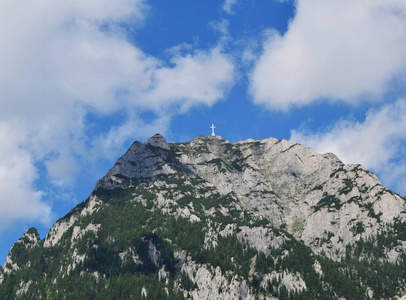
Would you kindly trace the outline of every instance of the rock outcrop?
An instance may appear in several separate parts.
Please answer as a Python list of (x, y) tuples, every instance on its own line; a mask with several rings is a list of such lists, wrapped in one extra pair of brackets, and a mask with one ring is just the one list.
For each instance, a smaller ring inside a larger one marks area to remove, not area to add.
[(146, 143), (148, 145), (155, 146), (153, 147), (158, 147), (163, 149), (170, 150), (169, 146), (166, 140), (163, 136), (159, 134), (156, 134), (150, 138)]

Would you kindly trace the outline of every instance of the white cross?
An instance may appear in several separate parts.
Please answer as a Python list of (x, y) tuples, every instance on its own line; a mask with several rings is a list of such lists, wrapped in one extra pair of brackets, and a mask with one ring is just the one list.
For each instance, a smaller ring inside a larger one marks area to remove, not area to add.
[(213, 123), (212, 126), (210, 128), (212, 129), (212, 133), (211, 136), (215, 136), (214, 129), (216, 128)]

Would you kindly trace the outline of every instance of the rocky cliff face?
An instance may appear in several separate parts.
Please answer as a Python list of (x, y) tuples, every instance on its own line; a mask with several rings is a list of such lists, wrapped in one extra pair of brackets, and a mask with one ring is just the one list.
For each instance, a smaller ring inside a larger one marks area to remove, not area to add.
[[(136, 141), (98, 183), (89, 198), (56, 223), (42, 242), (32, 229), (13, 246), (0, 274), (0, 296), (55, 295), (73, 296), (75, 292), (93, 297), (124, 295), (136, 299), (142, 296), (151, 298), (236, 299), (289, 299), (391, 299), (406, 292), (406, 199), (383, 187), (376, 176), (359, 165), (345, 165), (333, 154), (319, 154), (308, 148), (292, 142), (271, 138), (258, 141), (248, 140), (232, 144), (218, 137), (201, 136), (187, 143), (169, 143), (158, 133), (143, 144)], [(78, 284), (76, 291), (67, 291), (68, 281), (88, 282), (87, 287)], [(39, 264), (46, 280), (42, 281), (30, 270)], [(132, 283), (133, 288), (124, 288), (122, 282)]]

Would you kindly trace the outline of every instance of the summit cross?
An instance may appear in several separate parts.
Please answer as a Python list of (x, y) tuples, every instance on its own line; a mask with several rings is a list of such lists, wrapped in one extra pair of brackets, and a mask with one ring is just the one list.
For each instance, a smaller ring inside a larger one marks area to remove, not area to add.
[(215, 136), (214, 129), (216, 128), (213, 123), (212, 126), (210, 128), (212, 129), (212, 133), (211, 136)]

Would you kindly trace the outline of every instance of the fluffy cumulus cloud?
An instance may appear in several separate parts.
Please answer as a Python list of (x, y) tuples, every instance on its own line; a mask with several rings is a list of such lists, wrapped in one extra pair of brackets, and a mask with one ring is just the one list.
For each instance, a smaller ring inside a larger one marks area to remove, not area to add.
[(209, 105), (214, 104), (218, 99), (222, 99), (230, 84), (230, 80), (233, 76), (233, 65), (224, 57), (219, 48), (215, 48), (210, 51), (198, 51), (193, 55), (188, 55), (181, 57), (175, 56), (171, 62), (177, 67), (171, 68), (163, 68), (156, 70), (153, 77), (154, 81), (151, 90), (146, 98), (147, 103), (155, 102), (160, 106), (175, 99), (182, 99), (182, 106), (187, 108), (197, 103), (203, 103)]
[[(194, 105), (211, 105), (222, 98), (234, 81), (234, 69), (231, 59), (223, 53), (219, 45), (207, 50), (192, 50), (185, 54), (174, 54), (171, 62), (167, 63), (147, 54), (129, 42), (125, 27), (141, 27), (149, 8), (143, 0), (89, 0), (60, 2), (55, 0), (33, 1), (19, 1), (5, 0), (0, 2), (0, 106), (0, 179), (1, 232), (10, 222), (20, 219), (48, 221), (51, 215), (50, 205), (45, 202), (34, 184), (38, 177), (38, 165), (44, 165), (48, 179), (56, 185), (71, 184), (79, 170), (96, 159), (108, 156), (129, 138), (143, 138), (158, 131), (164, 132), (173, 114), (185, 111)], [(89, 126), (87, 118), (90, 113), (101, 119), (116, 114), (122, 114), (123, 118), (115, 126), (89, 138)], [(146, 124), (139, 116), (146, 111), (152, 112), (154, 119)]]
[(272, 31), (267, 32), (263, 45), (263, 50), (255, 65), (250, 78), (252, 95), (254, 102), (276, 110), (287, 110), (294, 106), (303, 106), (321, 99), (338, 100), (352, 103), (367, 99), (371, 100), (378, 99), (387, 91), (391, 81), (404, 74), (406, 67), (406, 2), (401, 0), (361, 0), (357, 1), (345, 0), (297, 0), (296, 5), (296, 14), (289, 25), (287, 32), (282, 37), (278, 32)]
[(314, 149), (320, 153), (333, 152), (346, 163), (360, 163), (365, 167), (377, 173), (384, 184), (394, 186), (396, 191), (404, 195), (406, 194), (406, 187), (404, 179), (406, 176), (406, 153), (405, 149), (406, 139), (406, 99), (402, 99), (392, 104), (385, 105), (378, 110), (370, 110), (363, 123), (349, 120), (342, 120), (334, 125), (330, 130), (320, 133), (310, 133), (305, 130), (295, 130), (291, 132), (291, 140), (301, 143)]

